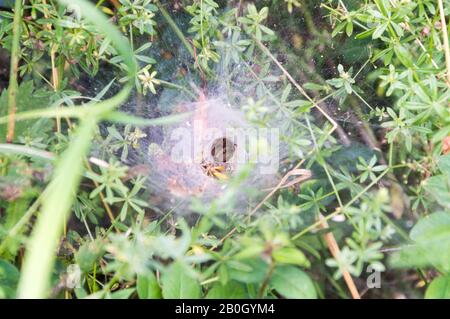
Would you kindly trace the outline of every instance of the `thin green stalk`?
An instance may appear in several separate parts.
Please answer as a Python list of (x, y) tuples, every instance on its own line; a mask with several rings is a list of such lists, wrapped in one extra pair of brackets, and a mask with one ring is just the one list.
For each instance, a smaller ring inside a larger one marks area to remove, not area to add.
[(374, 109), (362, 96), (355, 91), (352, 92), (365, 104), (365, 105), (369, 107), (369, 109), (373, 111)]
[(206, 47), (205, 46), (205, 43), (203, 27), (203, 0), (200, 0), (200, 28), (202, 44), (202, 48)]
[(195, 100), (199, 98), (189, 90), (186, 88), (180, 85), (162, 80), (159, 79), (160, 83), (164, 86), (173, 89), (177, 89), (184, 92), (188, 95)]
[(164, 18), (186, 48), (192, 57), (195, 58), (195, 55), (193, 50), (190, 44), (182, 32), (164, 7), (160, 2), (159, 0), (155, 0), (155, 3), (159, 9), (162, 14)]
[[(136, 126), (151, 126), (169, 124), (181, 121), (190, 116), (193, 112), (188, 112), (151, 119), (146, 119), (134, 116), (121, 112), (115, 112), (110, 109), (114, 106), (120, 105), (127, 97), (130, 91), (130, 87), (126, 87), (116, 96), (109, 100), (86, 106), (64, 107), (52, 107), (24, 112), (16, 114), (15, 120), (18, 121), (42, 118), (52, 118), (61, 117), (82, 119), (92, 117), (98, 117), (110, 121), (125, 124), (132, 124)], [(6, 123), (8, 119), (7, 115), (6, 117), (0, 117), (0, 124)]]
[(269, 268), (260, 287), (258, 291), (258, 299), (259, 299), (263, 298), (264, 294), (265, 291), (269, 283), (270, 279), (272, 276), (273, 272), (275, 269), (275, 263), (272, 258), (270, 263)]
[(28, 156), (33, 158), (37, 158), (51, 161), (54, 159), (54, 155), (52, 153), (38, 149), (37, 149), (23, 145), (13, 144), (0, 144), (0, 152), (3, 154), (14, 154)]
[(122, 275), (121, 272), (120, 268), (114, 275), (108, 283), (104, 285), (103, 289), (102, 290), (99, 294), (100, 299), (101, 298), (103, 298), (107, 295), (106, 294), (110, 292), (113, 287), (120, 279)]
[(7, 136), (6, 138), (7, 142), (12, 142), (14, 138), (15, 120), (15, 114), (17, 107), (16, 103), (17, 101), (17, 95), (18, 83), (17, 79), (19, 59), (20, 55), (20, 37), (21, 33), (22, 13), (22, 0), (16, 0), (15, 4), (13, 26), (13, 36), (11, 48), (10, 75), (8, 91), (8, 110), (9, 116)]
[(319, 32), (314, 20), (313, 16), (307, 4), (306, 3), (299, 7), (302, 13), (309, 33), (324, 40), (326, 40), (326, 39), (321, 32)]
[[(83, 118), (99, 116), (99, 115), (107, 113), (112, 107), (110, 101), (108, 100), (96, 104), (92, 104), (84, 106), (58, 107), (54, 107), (54, 106), (46, 108), (28, 111), (16, 114), (14, 119), (17, 121), (34, 119), (39, 118), (54, 118), (61, 117), (76, 118), (83, 119)], [(111, 99), (119, 100), (123, 101), (128, 95), (130, 91), (131, 87), (127, 87)], [(7, 116), (3, 117), (0, 117), (0, 124), (4, 124), (8, 121), (8, 117)]]

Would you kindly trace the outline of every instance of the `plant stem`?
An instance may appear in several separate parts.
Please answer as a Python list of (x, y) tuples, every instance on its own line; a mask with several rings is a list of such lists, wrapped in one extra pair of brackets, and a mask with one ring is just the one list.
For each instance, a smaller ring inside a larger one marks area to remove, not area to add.
[(21, 33), (22, 13), (22, 0), (16, 0), (15, 4), (13, 26), (13, 36), (11, 50), (10, 71), (10, 75), (8, 91), (8, 110), (9, 116), (7, 136), (6, 139), (8, 143), (13, 141), (14, 137), (15, 121), (15, 114), (17, 107), (17, 96), (18, 84), (17, 77), (19, 60), (20, 52), (20, 37)]
[(186, 88), (180, 85), (170, 82), (169, 82), (159, 79), (160, 83), (164, 86), (173, 89), (177, 89), (184, 92), (188, 95), (193, 99), (196, 100), (198, 97)]
[[(58, 71), (57, 70), (55, 64), (55, 46), (53, 46), (51, 50), (50, 56), (51, 56), (52, 79), (53, 90), (56, 92), (57, 92), (59, 85)], [(58, 115), (58, 117), (56, 117), (56, 122), (57, 132), (60, 133), (61, 133), (61, 119)]]
[(263, 298), (264, 294), (265, 291), (269, 283), (269, 281), (272, 275), (275, 268), (275, 263), (272, 259), (268, 270), (262, 283), (258, 292), (258, 299), (259, 299)]
[(450, 88), (450, 47), (448, 38), (447, 25), (445, 15), (443, 2), (442, 0), (438, 0), (439, 9), (440, 13), (441, 21), (442, 27), (441, 25), (443, 36), (443, 43), (445, 55), (446, 64), (447, 72), (447, 84)]
[(52, 153), (38, 149), (37, 149), (23, 145), (15, 144), (0, 144), (0, 151), (4, 154), (14, 154), (28, 156), (33, 158), (37, 158), (47, 160), (53, 161), (54, 157)]
[[(330, 252), (335, 259), (339, 260), (341, 252), (336, 240), (331, 230), (323, 235), (325, 243), (326, 243)], [(346, 284), (351, 294), (353, 299), (362, 299), (351, 276), (348, 270), (344, 268), (340, 269), (343, 275)], [(329, 226), (327, 222), (322, 214), (319, 215), (320, 227), (323, 229), (329, 230)]]
[(163, 16), (169, 25), (173, 30), (178, 37), (186, 48), (192, 57), (195, 58), (195, 55), (193, 50), (190, 44), (182, 32), (176, 24), (162, 4), (161, 4), (159, 0), (155, 0), (155, 3), (161, 12)]
[(101, 298), (104, 298), (106, 294), (110, 292), (114, 285), (116, 283), (119, 281), (122, 275), (119, 269), (114, 275), (108, 283), (103, 287), (101, 295)]

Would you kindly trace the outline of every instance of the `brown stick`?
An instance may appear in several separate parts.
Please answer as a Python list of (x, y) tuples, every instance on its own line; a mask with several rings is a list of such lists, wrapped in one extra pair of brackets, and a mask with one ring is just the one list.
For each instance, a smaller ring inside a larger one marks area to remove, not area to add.
[[(332, 232), (328, 231), (324, 236), (324, 239), (332, 255), (336, 259), (338, 259), (340, 254), (340, 249), (334, 236)], [(345, 269), (340, 269), (343, 275), (344, 280), (351, 294), (353, 299), (361, 299), (360, 295), (349, 272)], [(329, 229), (329, 226), (326, 220), (322, 214), (319, 215), (320, 227), (323, 229)]]

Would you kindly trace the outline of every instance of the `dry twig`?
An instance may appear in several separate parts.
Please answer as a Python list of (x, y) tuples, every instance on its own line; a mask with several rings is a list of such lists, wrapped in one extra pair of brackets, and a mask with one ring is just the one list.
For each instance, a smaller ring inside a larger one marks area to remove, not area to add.
[[(338, 259), (340, 254), (340, 249), (332, 232), (328, 231), (324, 236), (324, 239), (332, 255), (336, 259)], [(353, 299), (361, 299), (360, 295), (358, 291), (350, 274), (347, 269), (340, 269), (343, 275), (344, 280), (351, 294)], [(328, 230), (330, 229), (326, 220), (322, 214), (320, 214), (319, 217), (320, 224), (320, 228)]]

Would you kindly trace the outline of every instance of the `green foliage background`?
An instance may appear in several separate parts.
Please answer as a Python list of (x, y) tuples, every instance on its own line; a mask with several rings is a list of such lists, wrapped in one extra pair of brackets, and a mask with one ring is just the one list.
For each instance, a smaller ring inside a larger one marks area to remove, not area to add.
[[(92, 1), (15, 0), (15, 8), (6, 7), (0, 11), (0, 143), (0, 297), (75, 298), (351, 298), (345, 275), (350, 274), (363, 298), (423, 297), (428, 298), (450, 298), (450, 119), (449, 108), (450, 86), (446, 66), (444, 32), (450, 13), (450, 1), (415, 0), (316, 1), (306, 0), (216, 1), (212, 0), (174, 1), (142, 0)], [(259, 206), (252, 202), (249, 209), (233, 205), (239, 183), (246, 177), (244, 172), (233, 177), (223, 196), (205, 205), (194, 201), (189, 219), (159, 209), (149, 199), (145, 176), (130, 173), (126, 160), (145, 136), (145, 127), (171, 124), (183, 119), (184, 113), (149, 119), (137, 108), (127, 113), (121, 107), (130, 101), (152, 101), (161, 97), (164, 89), (193, 102), (201, 98), (191, 83), (203, 88), (222, 82), (230, 88), (243, 84), (232, 77), (238, 66), (246, 71), (245, 100), (230, 97), (255, 125), (268, 126), (271, 118), (283, 118), (282, 138), (289, 148), (285, 171), (280, 171), (279, 179), (295, 165), (314, 172), (308, 181), (276, 192)], [(332, 232), (341, 250), (337, 255), (331, 255), (324, 237)], [(381, 289), (368, 289), (373, 271), (381, 272)], [(15, 123), (12, 141), (6, 141), (12, 115)], [(97, 154), (97, 161), (89, 161), (90, 154)]]

